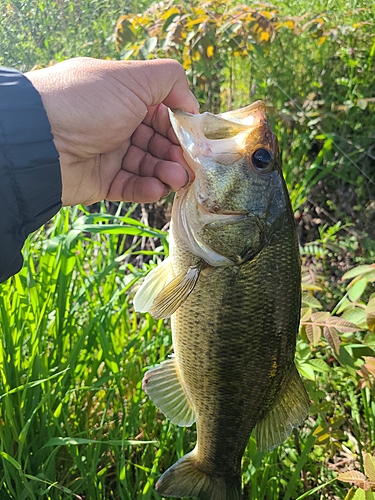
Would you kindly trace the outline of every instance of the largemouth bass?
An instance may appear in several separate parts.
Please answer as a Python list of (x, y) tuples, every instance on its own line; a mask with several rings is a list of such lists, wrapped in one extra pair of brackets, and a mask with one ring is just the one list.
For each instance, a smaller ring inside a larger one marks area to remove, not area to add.
[(174, 356), (145, 373), (143, 388), (158, 408), (173, 422), (181, 426), (189, 426), (196, 422), (197, 443), (193, 451), (182, 458), (164, 473), (156, 484), (156, 490), (161, 496), (192, 497), (204, 500), (239, 500), (241, 496), (241, 460), (251, 433), (254, 428), (259, 450), (269, 450), (280, 444), (307, 416), (309, 400), (294, 363), (295, 346), (299, 322), (301, 288), (300, 261), (293, 214), (282, 173), (277, 141), (267, 122), (264, 103), (259, 100), (246, 108), (217, 115), (207, 113), (192, 115), (179, 111), (170, 113), (172, 124), (183, 149), (186, 160), (195, 173), (195, 179), (191, 186), (178, 192), (173, 205), (170, 241), (170, 256), (150, 273), (136, 295), (134, 302), (137, 311), (147, 311), (156, 318), (172, 317), (172, 328)]

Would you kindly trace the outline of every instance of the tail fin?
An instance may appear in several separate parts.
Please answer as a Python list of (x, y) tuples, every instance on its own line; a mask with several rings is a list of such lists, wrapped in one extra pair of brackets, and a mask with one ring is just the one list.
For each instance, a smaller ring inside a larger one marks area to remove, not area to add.
[(232, 477), (226, 476), (211, 476), (199, 470), (196, 465), (194, 449), (192, 452), (184, 456), (164, 473), (158, 481), (156, 485), (156, 489), (157, 493), (163, 496), (168, 497), (172, 496), (180, 498), (190, 497), (197, 498), (201, 500), (240, 500), (241, 496), (241, 479), (240, 475)]

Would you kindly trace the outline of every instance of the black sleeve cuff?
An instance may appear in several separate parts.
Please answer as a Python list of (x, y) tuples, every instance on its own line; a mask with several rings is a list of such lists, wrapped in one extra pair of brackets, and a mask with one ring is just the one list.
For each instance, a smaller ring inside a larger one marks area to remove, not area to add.
[(61, 207), (62, 184), (58, 153), (54, 145), (49, 122), (39, 94), (28, 79), (16, 70), (0, 68), (0, 233), (0, 282), (4, 281), (22, 268), (21, 250), (27, 236), (49, 220)]

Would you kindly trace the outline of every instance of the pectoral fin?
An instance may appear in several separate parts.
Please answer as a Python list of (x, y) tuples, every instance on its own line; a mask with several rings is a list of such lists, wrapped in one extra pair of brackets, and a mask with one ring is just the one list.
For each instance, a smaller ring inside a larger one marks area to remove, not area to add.
[(182, 384), (175, 358), (170, 358), (159, 365), (147, 371), (143, 379), (142, 386), (143, 389), (157, 407), (174, 423), (180, 426), (191, 426), (195, 420), (195, 413)]
[(194, 288), (197, 281), (198, 280), (202, 265), (201, 263), (190, 267), (187, 272), (178, 276), (169, 283), (155, 298), (149, 311), (152, 316), (157, 319), (162, 319), (170, 317), (180, 306), (187, 298)]
[(289, 377), (284, 384), (284, 388), (280, 393), (273, 407), (255, 427), (256, 439), (260, 451), (267, 451), (273, 449), (284, 441), (291, 433), (294, 428), (298, 427), (306, 417), (309, 409), (309, 399), (300, 377), (295, 366), (294, 366), (290, 373)]
[(175, 277), (172, 266), (170, 256), (150, 272), (136, 294), (133, 301), (135, 310), (139, 312), (149, 312), (155, 299), (158, 295)]

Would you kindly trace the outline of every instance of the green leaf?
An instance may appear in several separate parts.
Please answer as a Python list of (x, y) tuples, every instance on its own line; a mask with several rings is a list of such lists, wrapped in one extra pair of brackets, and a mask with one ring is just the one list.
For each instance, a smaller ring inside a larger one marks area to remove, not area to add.
[(352, 302), (348, 299), (346, 295), (339, 301), (335, 309), (335, 311), (337, 314), (341, 314), (348, 308), (353, 307), (353, 306)]
[(162, 30), (165, 33), (170, 25), (176, 18), (176, 17), (180, 15), (179, 10), (175, 7), (174, 7), (163, 13), (162, 19), (165, 19)]
[(323, 308), (321, 304), (315, 297), (308, 293), (304, 292), (302, 294), (302, 304), (305, 306), (311, 307), (317, 309)]
[(375, 332), (375, 312), (372, 312), (367, 314), (366, 319), (368, 328), (371, 332)]
[(18, 392), (22, 391), (25, 389), (33, 388), (42, 384), (58, 377), (71, 369), (68, 365), (68, 367), (54, 374), (49, 377), (33, 381), (28, 382), (22, 385), (16, 387), (0, 395), (0, 400), (9, 395)]
[(315, 441), (314, 435), (310, 434), (305, 441), (303, 449), (300, 455), (296, 464), (295, 469), (292, 475), (289, 480), (287, 488), (284, 497), (283, 495), (283, 500), (289, 500), (295, 497), (294, 493), (296, 486), (300, 480), (301, 471), (305, 465), (305, 464), (308, 459), (309, 454), (314, 445)]
[(366, 317), (367, 325), (368, 329), (372, 332), (375, 332), (375, 298), (371, 298), (367, 305), (366, 310)]
[(241, 22), (235, 22), (231, 21), (231, 24), (227, 23), (226, 22), (225, 29), (224, 27), (224, 25), (219, 32), (220, 32), (224, 29), (226, 34), (230, 36), (236, 33), (243, 25), (243, 23)]
[(363, 308), (357, 307), (352, 307), (354, 308), (349, 308), (345, 310), (341, 317), (346, 320), (355, 324), (361, 327), (362, 329), (367, 327), (366, 316), (365, 310)]
[(353, 500), (354, 494), (355, 494), (355, 490), (352, 488), (350, 488), (350, 489), (345, 497), (345, 499), (343, 500)]
[(157, 37), (154, 36), (147, 39), (143, 46), (143, 49), (146, 53), (148, 56), (151, 52), (152, 53), (156, 46), (158, 41)]
[(375, 348), (375, 333), (367, 333), (365, 337), (363, 342), (368, 346), (374, 348)]
[(365, 473), (369, 479), (370, 481), (375, 483), (375, 457), (371, 456), (369, 453), (365, 453), (364, 456), (364, 467)]
[(374, 495), (372, 491), (370, 490), (372, 489), (369, 489), (365, 491), (365, 500), (374, 500)]
[(126, 60), (130, 58), (131, 56), (135, 51), (135, 49), (127, 49), (129, 50), (125, 50), (121, 52), (121, 55), (122, 59)]
[(315, 378), (314, 367), (308, 363), (302, 363), (298, 365), (298, 370), (302, 376), (310, 380), (315, 381)]
[(357, 101), (357, 105), (360, 109), (365, 110), (368, 104), (368, 100), (366, 99), (358, 99)]
[(301, 317), (300, 319), (301, 323), (309, 321), (311, 317), (312, 312), (312, 308), (308, 307), (303, 307), (305, 308), (301, 308)]
[(352, 302), (356, 302), (360, 298), (364, 291), (366, 287), (368, 282), (366, 278), (363, 278), (358, 281), (354, 283), (349, 284), (348, 289), (347, 287), (348, 292), (348, 296)]
[(375, 280), (375, 269), (373, 269), (373, 271), (367, 273), (363, 276), (367, 279), (368, 282), (374, 282)]
[(305, 498), (310, 497), (315, 493), (321, 489), (325, 488), (328, 485), (337, 480), (334, 478), (306, 492), (297, 498), (296, 500), (302, 500)]
[[(57, 485), (56, 484), (52, 482), (30, 474), (25, 474), (25, 477), (34, 481), (40, 482), (44, 484), (48, 485), (51, 487), (57, 487)], [(59, 484), (58, 489), (72, 496), (77, 499), (82, 500), (82, 497), (76, 494), (68, 488)]]
[(77, 239), (81, 234), (82, 231), (79, 229), (73, 229), (69, 231), (65, 239), (64, 246), (69, 250), (73, 248), (76, 243)]
[(353, 500), (366, 500), (365, 497), (365, 492), (362, 488), (358, 488), (360, 489), (357, 489), (353, 497)]
[(324, 360), (320, 359), (311, 359), (309, 362), (309, 364), (313, 366), (313, 370), (315, 371), (322, 372), (329, 372), (330, 370), (330, 368)]
[(344, 280), (351, 279), (361, 275), (369, 272), (374, 271), (375, 265), (371, 264), (372, 265), (361, 265), (354, 268), (345, 273), (342, 278)]
[(8, 454), (6, 452), (0, 451), (0, 456), (2, 457), (14, 466), (17, 470), (21, 471), (22, 469), (21, 465), (12, 457)]
[(352, 376), (356, 377), (356, 368), (354, 364), (354, 362), (352, 358), (346, 349), (342, 346), (340, 346), (340, 350), (338, 355), (337, 353), (336, 356), (342, 367), (343, 366)]

